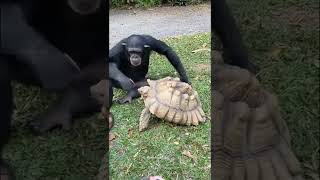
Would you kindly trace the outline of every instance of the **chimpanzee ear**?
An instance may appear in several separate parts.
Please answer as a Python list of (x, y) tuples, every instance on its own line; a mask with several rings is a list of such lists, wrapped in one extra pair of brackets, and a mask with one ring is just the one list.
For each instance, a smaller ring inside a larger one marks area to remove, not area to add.
[(146, 49), (149, 49), (150, 47), (150, 45), (144, 45), (145, 50)]

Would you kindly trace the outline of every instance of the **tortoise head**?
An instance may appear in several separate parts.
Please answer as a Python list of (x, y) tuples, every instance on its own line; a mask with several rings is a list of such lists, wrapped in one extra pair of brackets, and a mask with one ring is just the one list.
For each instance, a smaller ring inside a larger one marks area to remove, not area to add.
[(142, 86), (144, 87), (140, 87), (138, 90), (138, 91), (144, 99), (145, 96), (146, 98), (150, 89), (150, 87), (148, 86)]

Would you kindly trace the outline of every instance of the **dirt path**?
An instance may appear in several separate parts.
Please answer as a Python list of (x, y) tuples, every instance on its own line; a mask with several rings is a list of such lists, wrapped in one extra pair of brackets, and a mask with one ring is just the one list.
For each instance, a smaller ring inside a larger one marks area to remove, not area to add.
[(201, 4), (203, 5), (198, 5), (182, 7), (178, 6), (172, 7), (161, 7), (153, 8), (146, 10), (111, 10), (109, 15), (110, 23), (109, 44), (111, 48), (114, 45), (123, 38), (135, 33), (138, 34), (148, 34), (153, 36), (157, 38), (164, 38), (164, 37), (181, 35), (192, 34), (202, 32), (210, 32), (211, 22), (211, 11), (210, 4)]

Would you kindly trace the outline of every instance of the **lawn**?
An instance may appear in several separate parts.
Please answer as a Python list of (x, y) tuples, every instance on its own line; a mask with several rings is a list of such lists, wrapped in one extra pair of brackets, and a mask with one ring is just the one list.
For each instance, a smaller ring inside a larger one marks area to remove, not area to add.
[[(28, 127), (28, 122), (45, 110), (57, 96), (42, 93), (39, 88), (14, 84), (16, 108), (14, 115), (12, 138), (4, 151), (4, 158), (16, 169), (17, 180), (33, 180), (37, 179), (46, 180), (58, 179), (69, 180), (88, 180), (95, 179), (101, 163), (102, 157), (105, 153), (107, 129), (104, 121), (99, 118), (99, 114), (81, 118), (75, 121), (73, 129), (69, 132), (56, 129), (42, 136), (33, 136)], [(176, 177), (208, 179), (210, 167), (210, 133), (210, 123), (208, 122), (197, 127), (183, 127), (161, 122), (154, 119), (149, 130), (143, 133), (138, 133), (138, 119), (143, 106), (142, 101), (137, 99), (132, 104), (124, 105), (115, 105), (112, 110), (115, 116), (115, 125), (112, 131), (117, 137), (113, 140), (110, 154), (112, 179), (127, 179), (131, 177), (138, 179), (141, 175), (158, 174), (168, 178)], [(194, 53), (190, 51), (205, 48), (210, 48), (210, 33), (191, 36), (172, 38), (166, 40), (176, 51), (181, 58), (194, 87), (198, 92), (202, 101), (204, 110), (209, 116), (210, 108), (210, 52), (205, 50)], [(155, 79), (170, 75), (175, 76), (175, 71), (168, 61), (158, 55), (153, 55), (151, 61), (150, 78)], [(183, 155), (183, 151), (190, 152), (194, 159)], [(120, 91), (116, 91), (117, 98), (124, 94)]]
[[(139, 117), (144, 105), (141, 99), (136, 99), (131, 104), (121, 105), (117, 104), (111, 108), (115, 118), (115, 125), (111, 132), (115, 138), (111, 140), (110, 151), (110, 165), (111, 179), (128, 179), (137, 180), (143, 176), (156, 175), (160, 175), (167, 179), (210, 179), (210, 118), (207, 122), (196, 127), (179, 126), (169, 123), (163, 122), (156, 118), (152, 118), (150, 128), (143, 132), (138, 132)], [(210, 102), (211, 97), (210, 88), (210, 51), (206, 50), (194, 52), (193, 54), (193, 50), (210, 48), (210, 33), (191, 35), (165, 39), (165, 41), (177, 52), (183, 64), (192, 83), (193, 88), (198, 92), (207, 116), (210, 117)], [(149, 79), (157, 79), (169, 76), (177, 76), (175, 70), (164, 56), (153, 54), (150, 61)], [(126, 94), (119, 90), (115, 92), (115, 99), (119, 98)], [(189, 156), (183, 155), (190, 153)]]
[(55, 179), (68, 180), (90, 180), (95, 178), (101, 163), (102, 157), (105, 153), (107, 129), (105, 122), (100, 118), (98, 114), (87, 117), (81, 119), (77, 119), (72, 130), (68, 132), (58, 129), (56, 129), (42, 136), (34, 136), (27, 125), (29, 121), (45, 110), (55, 97), (54, 95), (46, 95), (40, 92), (38, 88), (22, 86), (15, 83), (15, 88), (17, 110), (15, 112), (14, 117), (12, 137), (4, 152), (4, 156), (8, 161), (16, 170), (17, 180), (51, 180)]
[(307, 178), (311, 180), (312, 176), (319, 178), (319, 129), (320, 120), (319, 113), (319, 10), (319, 1), (313, 0), (308, 1), (292, 0), (285, 0), (281, 1), (273, 0), (258, 1), (241, 0), (237, 1), (229, 1), (242, 33), (243, 33), (243, 38), (249, 48), (251, 59), (260, 66), (261, 70), (259, 75), (263, 84), (265, 85), (267, 89), (278, 95), (282, 111), (282, 115), (288, 124), (292, 138), (293, 149), (305, 167)]

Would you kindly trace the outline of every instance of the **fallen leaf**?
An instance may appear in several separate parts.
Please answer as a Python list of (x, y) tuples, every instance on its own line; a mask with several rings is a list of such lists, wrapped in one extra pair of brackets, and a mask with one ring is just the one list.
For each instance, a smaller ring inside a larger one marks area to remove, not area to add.
[(282, 51), (284, 48), (280, 47), (276, 47), (272, 49), (271, 49), (269, 53), (268, 53), (271, 58), (274, 59), (279, 59), (279, 56)]
[(194, 156), (192, 155), (190, 151), (185, 150), (181, 153), (184, 155), (190, 158), (195, 162), (196, 162), (196, 160)]
[(192, 53), (195, 53), (203, 51), (210, 51), (210, 49), (208, 48), (199, 48), (201, 49), (193, 50)]
[(303, 15), (299, 14), (295, 14), (295, 15), (290, 17), (289, 22), (290, 25), (300, 25), (304, 18)]
[(110, 142), (116, 139), (116, 135), (115, 134), (110, 132), (109, 135), (109, 142)]
[(133, 130), (134, 129), (130, 128), (128, 130), (128, 138), (131, 138), (133, 135)]

